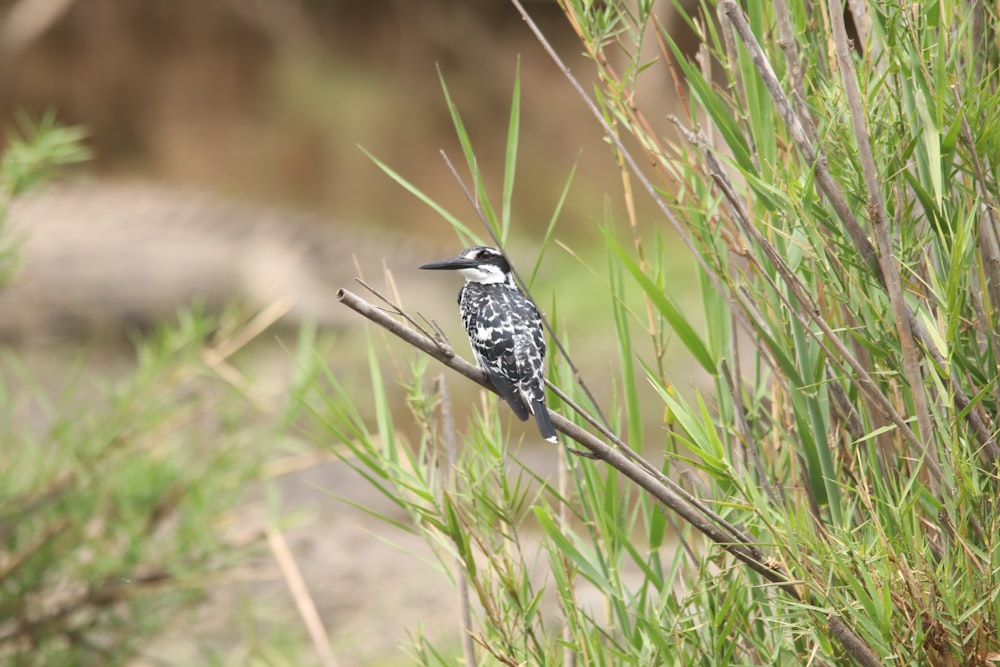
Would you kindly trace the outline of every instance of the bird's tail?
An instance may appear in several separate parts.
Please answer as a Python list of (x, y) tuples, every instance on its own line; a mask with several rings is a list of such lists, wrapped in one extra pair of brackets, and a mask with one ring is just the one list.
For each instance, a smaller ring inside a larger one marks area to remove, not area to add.
[(541, 436), (546, 440), (554, 443), (558, 442), (556, 431), (551, 421), (546, 405), (543, 401), (532, 401), (532, 411), (535, 417)]

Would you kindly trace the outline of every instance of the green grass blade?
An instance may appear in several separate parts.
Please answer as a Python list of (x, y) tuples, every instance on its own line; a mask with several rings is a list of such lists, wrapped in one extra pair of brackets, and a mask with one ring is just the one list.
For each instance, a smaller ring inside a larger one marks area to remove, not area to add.
[(560, 216), (575, 176), (579, 160), (577, 159), (574, 163), (566, 180), (555, 208), (548, 223), (545, 231), (537, 258), (532, 268), (528, 282), (529, 288), (533, 285), (548, 247), (551, 241), (555, 228)]
[(644, 274), (636, 263), (626, 251), (613, 239), (609, 232), (605, 229), (605, 237), (607, 242), (617, 255), (621, 263), (628, 271), (650, 299), (659, 313), (665, 318), (681, 341), (703, 368), (712, 375), (716, 373), (717, 365), (704, 343), (691, 326), (679, 309), (664, 292), (662, 288), (654, 283)]
[(519, 59), (514, 81), (507, 138), (503, 187), (501, 205), (500, 239), (505, 245), (509, 234), (512, 207), (512, 199), (515, 180), (519, 139), (520, 119), (520, 62)]
[(391, 178), (448, 222), (456, 231), (465, 245), (482, 243), (481, 237), (473, 232), (456, 217), (401, 175), (364, 148), (359, 146), (360, 150)]

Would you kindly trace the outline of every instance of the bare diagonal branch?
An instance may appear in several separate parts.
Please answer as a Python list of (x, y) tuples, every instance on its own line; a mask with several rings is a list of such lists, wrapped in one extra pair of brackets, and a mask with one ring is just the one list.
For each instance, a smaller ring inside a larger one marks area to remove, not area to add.
[[(729, 530), (716, 524), (674, 489), (669, 488), (641, 465), (631, 460), (621, 451), (605, 442), (559, 414), (549, 409), (550, 416), (556, 429), (626, 476), (662, 503), (679, 514), (697, 529), (733, 555), (763, 575), (770, 581), (796, 591), (790, 582), (778, 572), (766, 566), (760, 559), (759, 549), (755, 545), (736, 540)], [(436, 359), (480, 386), (496, 393), (480, 369), (449, 350), (443, 350), (437, 342), (421, 334), (348, 290), (342, 289), (336, 294), (339, 301), (406, 342)]]

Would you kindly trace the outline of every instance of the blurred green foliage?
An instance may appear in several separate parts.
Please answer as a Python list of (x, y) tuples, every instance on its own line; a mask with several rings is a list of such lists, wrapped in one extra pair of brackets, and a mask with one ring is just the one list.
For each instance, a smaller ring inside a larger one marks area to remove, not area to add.
[(6, 228), (4, 222), (5, 212), (12, 197), (22, 193), (52, 177), (60, 168), (85, 162), (91, 155), (84, 144), (85, 132), (80, 127), (66, 127), (56, 124), (54, 114), (46, 114), (36, 123), (23, 114), (18, 117), (18, 132), (7, 137), (6, 148), (0, 156), (0, 288), (10, 279), (17, 267), (19, 239), (15, 238)]
[[(16, 348), (0, 354), (0, 663), (15, 665), (121, 665), (136, 659), (182, 611), (190, 611), (210, 584), (225, 581), (227, 571), (251, 550), (233, 524), (233, 511), (259, 473), (270, 429), (248, 397), (221, 377), (208, 351), (225, 342), (237, 324), (231, 313), (213, 318), (192, 310), (143, 340), (136, 339), (136, 367), (122, 380), (100, 380), (82, 375), (72, 362), (65, 362), (55, 392), (20, 359)], [(82, 129), (60, 127), (48, 116), (37, 123), (22, 122), (23, 136), (11, 137), (0, 163), (0, 206), (52, 177), (59, 169), (87, 159)], [(0, 261), (8, 272), (16, 265), (19, 244), (0, 226)]]

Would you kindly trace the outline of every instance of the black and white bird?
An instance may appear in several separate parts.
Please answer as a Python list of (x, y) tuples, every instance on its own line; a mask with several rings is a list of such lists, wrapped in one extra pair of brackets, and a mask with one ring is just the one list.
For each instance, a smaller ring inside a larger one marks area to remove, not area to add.
[(456, 257), (424, 264), (421, 269), (459, 271), (467, 280), (459, 292), (458, 301), (462, 319), (478, 363), (499, 393), (521, 421), (527, 421), (529, 412), (534, 415), (542, 438), (557, 443), (557, 437), (546, 407), (544, 389), (544, 359), (546, 350), (540, 314), (533, 302), (522, 293), (516, 284), (507, 259), (494, 248), (476, 246), (464, 250)]

